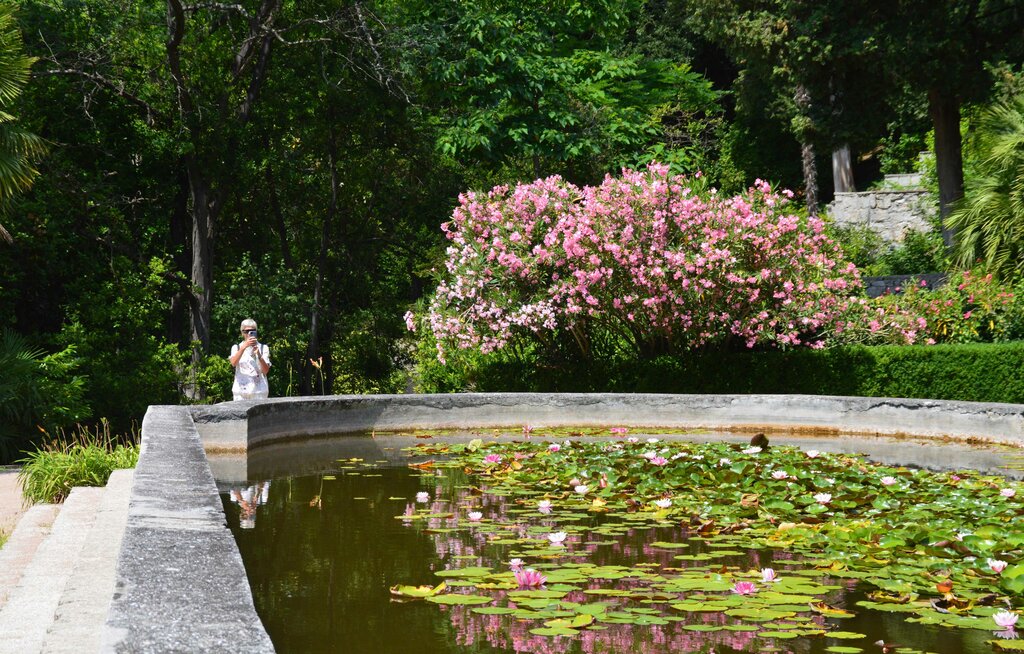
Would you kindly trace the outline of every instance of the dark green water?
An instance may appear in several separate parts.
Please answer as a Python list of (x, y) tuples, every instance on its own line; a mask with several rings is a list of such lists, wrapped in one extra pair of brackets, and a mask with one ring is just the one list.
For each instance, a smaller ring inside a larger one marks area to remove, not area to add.
[[(852, 580), (833, 580), (845, 586), (825, 598), (829, 604), (857, 611), (852, 619), (813, 619), (831, 628), (864, 633), (868, 638), (850, 641), (825, 637), (788, 640), (757, 637), (756, 632), (697, 632), (684, 630), (685, 622), (656, 625), (610, 624), (603, 630), (584, 630), (576, 638), (535, 636), (528, 632), (541, 623), (515, 620), (509, 616), (475, 614), (466, 606), (445, 607), (422, 601), (393, 602), (388, 588), (397, 584), (438, 584), (434, 571), (478, 565), (504, 570), (510, 555), (510, 547), (488, 543), (486, 535), (470, 530), (431, 534), (430, 529), (454, 526), (444, 518), (412, 522), (395, 518), (427, 506), (433, 512), (452, 511), (469, 503), (469, 480), (460, 471), (444, 470), (437, 477), (403, 467), (359, 468), (332, 472), (336, 479), (323, 480), (321, 475), (273, 478), (260, 504), (258, 488), (251, 496), (256, 515), (240, 528), (240, 506), (225, 493), (224, 502), (251, 584), (257, 610), (279, 652), (480, 653), (496, 652), (579, 653), (622, 652), (763, 652), (824, 653), (834, 646), (863, 648), (865, 652), (879, 652), (873, 641), (897, 642), (918, 651), (952, 654), (991, 652), (991, 631), (955, 630), (905, 622), (905, 615), (865, 610), (855, 605), (863, 596)], [(673, 528), (644, 528), (611, 538), (603, 534), (581, 539), (616, 543), (590, 546), (586, 560), (600, 565), (652, 563), (668, 567), (681, 564), (672, 557), (687, 550), (668, 551), (650, 546), (655, 541), (682, 541), (682, 532)], [(749, 551), (741, 555), (718, 560), (714, 563), (749, 568), (800, 566), (778, 551)], [(489, 516), (514, 511), (498, 496), (473, 497)], [(721, 614), (700, 613), (686, 619), (714, 625), (738, 622)], [(430, 494), (431, 504), (415, 504), (415, 495), (423, 490)], [(566, 600), (595, 601), (575, 591)], [(529, 524), (544, 524), (543, 518), (534, 514)], [(695, 543), (690, 553), (702, 551), (703, 543)], [(596, 528), (599, 518), (588, 518)]]

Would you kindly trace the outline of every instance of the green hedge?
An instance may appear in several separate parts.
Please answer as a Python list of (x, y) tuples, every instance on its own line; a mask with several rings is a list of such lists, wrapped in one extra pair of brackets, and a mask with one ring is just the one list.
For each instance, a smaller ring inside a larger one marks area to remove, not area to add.
[(921, 398), (997, 402), (1024, 403), (1024, 341), (1011, 343), (921, 346), (846, 347), (823, 350), (795, 350), (784, 352), (729, 352), (705, 353), (688, 357), (663, 357), (646, 361), (547, 364), (504, 357), (473, 357), (447, 369), (443, 378), (436, 369), (423, 371), (423, 391), (436, 392), (467, 390), (480, 391), (705, 393), (710, 394), (802, 394)]

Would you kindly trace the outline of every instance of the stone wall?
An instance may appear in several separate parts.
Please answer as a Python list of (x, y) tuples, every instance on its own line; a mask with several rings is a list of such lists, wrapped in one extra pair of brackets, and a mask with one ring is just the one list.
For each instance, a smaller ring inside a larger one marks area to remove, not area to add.
[(836, 193), (835, 199), (828, 209), (829, 214), (838, 227), (866, 227), (876, 232), (887, 242), (900, 242), (908, 230), (927, 232), (933, 230), (929, 219), (935, 211), (927, 191), (922, 190), (879, 190), (875, 191), (850, 193)]
[(926, 274), (905, 275), (871, 276), (862, 278), (866, 295), (871, 298), (875, 298), (885, 294), (900, 294), (909, 282), (932, 291), (944, 285), (946, 281), (946, 275), (942, 273), (924, 273)]

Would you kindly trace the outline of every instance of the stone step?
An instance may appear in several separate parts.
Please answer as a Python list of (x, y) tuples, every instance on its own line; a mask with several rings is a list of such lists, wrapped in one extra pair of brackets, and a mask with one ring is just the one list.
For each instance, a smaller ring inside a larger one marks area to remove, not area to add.
[(110, 476), (95, 519), (55, 613), (54, 621), (44, 639), (42, 651), (48, 654), (77, 654), (99, 651), (102, 631), (115, 590), (116, 569), (128, 513), (134, 470), (115, 470)]
[(42, 504), (31, 507), (21, 518), (0, 552), (0, 610), (4, 607), (10, 595), (18, 585), (25, 569), (32, 560), (38, 547), (50, 533), (50, 529), (60, 510), (60, 506), (53, 504)]
[(54, 621), (55, 613), (97, 514), (98, 508), (105, 492), (105, 488), (75, 488), (68, 496), (54, 521), (49, 534), (38, 546), (34, 555), (0, 613), (0, 653), (29, 654), (40, 651), (48, 629)]

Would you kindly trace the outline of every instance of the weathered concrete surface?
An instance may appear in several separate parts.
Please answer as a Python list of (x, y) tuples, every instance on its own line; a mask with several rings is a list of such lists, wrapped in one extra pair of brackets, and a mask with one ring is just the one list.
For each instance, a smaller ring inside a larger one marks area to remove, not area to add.
[[(191, 409), (205, 447), (212, 451), (243, 451), (249, 447), (278, 441), (327, 434), (429, 428), (505, 427), (528, 424), (538, 427), (618, 425), (734, 431), (771, 431), (775, 433), (896, 435), (974, 439), (1024, 446), (1024, 405), (927, 400), (797, 395), (712, 395), (491, 393), (487, 394), (346, 396), (306, 398), (279, 398), (258, 402), (233, 402)], [(238, 427), (247, 422), (248, 430)]]
[(115, 590), (115, 572), (127, 518), (134, 470), (114, 470), (109, 478), (93, 522), (54, 615), (54, 621), (47, 632), (41, 651), (47, 654), (75, 654), (99, 651), (102, 630)]
[(186, 408), (151, 406), (142, 426), (142, 451), (136, 472), (127, 522), (117, 568), (117, 591), (104, 627), (101, 652), (273, 652), (272, 644), (255, 612), (246, 576), (235, 541), (226, 527), (220, 499), (197, 434)]
[(53, 622), (56, 610), (96, 515), (96, 511), (104, 492), (104, 488), (74, 488), (66, 499), (46, 538), (38, 547), (33, 557), (0, 613), (0, 651), (20, 654), (40, 651), (47, 630)]
[(60, 507), (52, 504), (41, 504), (32, 507), (24, 514), (2, 549), (0, 549), (0, 610), (4, 607), (9, 597), (17, 587), (26, 568), (31, 562), (39, 546), (49, 534)]

